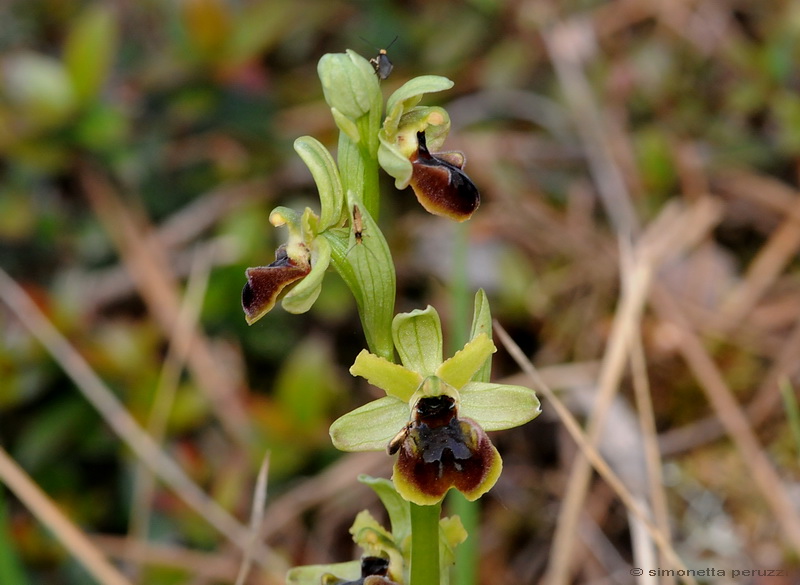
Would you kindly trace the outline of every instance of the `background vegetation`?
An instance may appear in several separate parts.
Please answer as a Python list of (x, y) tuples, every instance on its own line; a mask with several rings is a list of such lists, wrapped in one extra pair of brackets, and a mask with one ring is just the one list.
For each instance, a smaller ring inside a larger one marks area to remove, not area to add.
[[(350, 560), (355, 554), (346, 528), (365, 503), (379, 515), (373, 494), (354, 480), (358, 473), (388, 476), (391, 462), (382, 454), (345, 455), (332, 450), (326, 431), (333, 418), (368, 399), (373, 391), (346, 373), (363, 342), (354, 306), (343, 284), (330, 277), (311, 312), (298, 318), (279, 309), (247, 328), (239, 304), (244, 267), (269, 263), (284, 234), (268, 225), (267, 214), (277, 204), (301, 207), (315, 198), (313, 182), (290, 145), (305, 133), (332, 145), (337, 135), (315, 73), (320, 55), (350, 48), (370, 57), (398, 36), (389, 53), (396, 70), (383, 86), (387, 94), (415, 74), (447, 75), (457, 84), (441, 98), (455, 123), (448, 146), (467, 153), (467, 171), (482, 191), (483, 205), (464, 231), (421, 211), (411, 192), (395, 193), (386, 181), (384, 221), (399, 273), (398, 311), (434, 303), (450, 324), (463, 312), (454, 296), (454, 253), (468, 245), (468, 286), (486, 288), (497, 318), (581, 420), (596, 421), (591, 396), (614, 396), (609, 429), (600, 439), (601, 451), (635, 494), (650, 494), (659, 524), (670, 528), (674, 548), (690, 567), (786, 569), (787, 577), (699, 581), (786, 584), (800, 580), (800, 457), (786, 410), (800, 376), (800, 75), (800, 5), (787, 1), (491, 1), (182, 0), (121, 1), (35, 0), (5, 3), (0, 10), (0, 268), (12, 278), (0, 277), (0, 445), (96, 546), (139, 584), (234, 583), (242, 555), (230, 541), (247, 534), (224, 518), (247, 523), (255, 478), (265, 452), (272, 453), (263, 536), (271, 551), (260, 551), (250, 583), (280, 583), (287, 565)], [(507, 468), (498, 485), (482, 502), (480, 584), (540, 583), (549, 557), (561, 559), (576, 583), (627, 583), (637, 562), (635, 524), (604, 481), (594, 478), (586, 497), (564, 503), (577, 450), (546, 401), (542, 418), (496, 437)], [(63, 545), (15, 495), (0, 493), (0, 584), (84, 584), (91, 580)], [(143, 461), (153, 460), (141, 435), (126, 443), (113, 429), (131, 429), (125, 412), (141, 424), (187, 476), (232, 516), (220, 516), (204, 502), (192, 506), (192, 488), (153, 480)], [(518, 376), (518, 368), (502, 350), (495, 361), (495, 377)], [(553, 539), (580, 512), (569, 551)], [(1, 483), (10, 483), (8, 460), (3, 458)], [(103, 397), (106, 389), (121, 402), (122, 411)]]

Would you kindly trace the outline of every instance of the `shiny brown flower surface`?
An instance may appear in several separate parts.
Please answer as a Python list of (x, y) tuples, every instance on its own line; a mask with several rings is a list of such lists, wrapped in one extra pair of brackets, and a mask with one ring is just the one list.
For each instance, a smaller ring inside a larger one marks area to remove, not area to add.
[(460, 222), (468, 220), (480, 204), (480, 195), (477, 188), (471, 180), (463, 171), (464, 157), (458, 153), (442, 153), (435, 156), (429, 152), (426, 144), (425, 131), (417, 132), (418, 150), (410, 159), (413, 167), (410, 184), (421, 205), (430, 213), (447, 217)]

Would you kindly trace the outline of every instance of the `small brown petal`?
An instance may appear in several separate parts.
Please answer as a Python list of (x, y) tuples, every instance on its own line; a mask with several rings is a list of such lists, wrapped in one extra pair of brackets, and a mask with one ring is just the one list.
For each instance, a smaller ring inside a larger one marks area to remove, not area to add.
[(469, 219), (480, 203), (480, 195), (475, 185), (461, 169), (463, 165), (463, 156), (452, 153), (435, 156), (428, 151), (424, 132), (417, 132), (419, 147), (412, 159), (412, 177), (410, 183), (420, 204), (430, 213), (447, 217), (460, 222)]
[(242, 290), (242, 305), (247, 323), (252, 324), (262, 317), (273, 308), (277, 300), (286, 287), (300, 280), (310, 272), (311, 268), (310, 264), (307, 260), (298, 262), (288, 256), (285, 245), (278, 248), (276, 252), (276, 260), (268, 266), (248, 268), (246, 272), (247, 281)]

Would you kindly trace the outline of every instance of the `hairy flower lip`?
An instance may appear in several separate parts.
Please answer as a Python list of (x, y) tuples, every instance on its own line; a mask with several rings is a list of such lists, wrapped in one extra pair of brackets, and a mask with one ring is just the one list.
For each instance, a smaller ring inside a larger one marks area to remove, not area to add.
[(419, 202), (428, 212), (462, 222), (468, 220), (480, 205), (480, 195), (478, 189), (462, 169), (464, 162), (463, 155), (457, 158), (443, 154), (438, 156), (430, 153), (426, 144), (425, 131), (417, 132), (418, 148), (410, 159), (412, 163), (412, 175), (410, 184)]
[(310, 260), (307, 249), (303, 246), (304, 255), (295, 260), (288, 255), (286, 245), (282, 245), (276, 251), (276, 260), (267, 266), (247, 268), (245, 272), (247, 280), (242, 290), (241, 301), (247, 323), (252, 324), (272, 309), (282, 293), (286, 292), (289, 287), (308, 275), (311, 270)]
[(417, 400), (413, 410), (412, 420), (400, 434), (390, 444), (390, 450), (394, 447), (399, 453), (394, 465), (393, 481), (399, 493), (405, 498), (419, 505), (430, 505), (442, 499), (451, 488), (456, 488), (472, 501), (493, 487), (502, 469), (502, 459), (484, 430), (472, 419), (459, 417), (455, 398), (446, 394), (436, 396), (423, 396)]

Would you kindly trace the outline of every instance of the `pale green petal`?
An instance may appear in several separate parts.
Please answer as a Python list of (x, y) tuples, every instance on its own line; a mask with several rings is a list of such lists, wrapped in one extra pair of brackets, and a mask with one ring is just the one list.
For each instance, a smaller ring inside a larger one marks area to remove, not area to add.
[(540, 414), (541, 410), (540, 403), (533, 390), (522, 386), (475, 382), (470, 382), (460, 389), (460, 401), (459, 416), (474, 419), (485, 431), (496, 431), (516, 427), (528, 422)]
[(422, 382), (422, 377), (418, 374), (409, 370), (382, 357), (370, 353), (366, 350), (361, 350), (349, 372), (354, 376), (360, 376), (364, 378), (371, 384), (383, 390), (389, 395), (407, 403)]
[(282, 299), (282, 306), (287, 312), (297, 314), (303, 313), (309, 310), (321, 292), (322, 281), (331, 259), (331, 247), (324, 238), (318, 238), (315, 242), (315, 252), (312, 256), (312, 270)]
[(378, 158), (380, 166), (391, 176), (395, 178), (395, 187), (399, 190), (406, 188), (408, 186), (412, 176), (413, 166), (409, 159), (394, 143), (394, 137), (388, 138), (384, 129), (379, 132), (380, 145), (378, 151)]
[(485, 333), (481, 333), (465, 345), (463, 349), (440, 365), (436, 370), (436, 374), (458, 390), (467, 383), (477, 371), (481, 369), (485, 361), (496, 351), (496, 347)]
[(408, 422), (410, 414), (408, 404), (394, 397), (388, 396), (370, 402), (342, 416), (333, 423), (329, 430), (332, 441), (336, 448), (343, 451), (377, 451), (386, 449), (388, 444), (403, 428)]
[(397, 314), (392, 323), (392, 332), (395, 346), (403, 364), (406, 368), (414, 371), (423, 376), (428, 376), (434, 374), (442, 363), (442, 334), (439, 316), (435, 309), (429, 305), (426, 309)]

